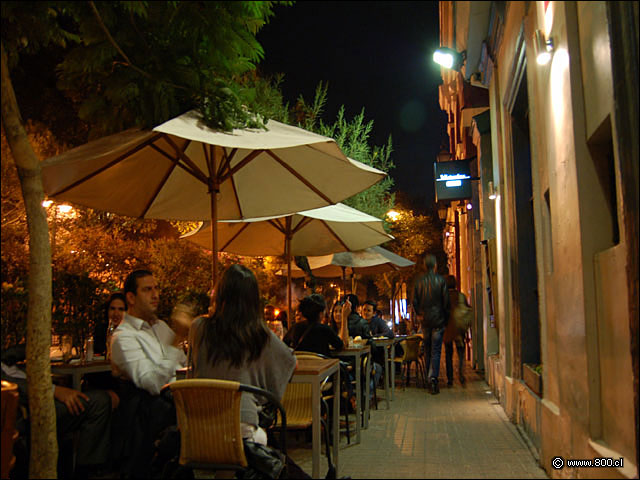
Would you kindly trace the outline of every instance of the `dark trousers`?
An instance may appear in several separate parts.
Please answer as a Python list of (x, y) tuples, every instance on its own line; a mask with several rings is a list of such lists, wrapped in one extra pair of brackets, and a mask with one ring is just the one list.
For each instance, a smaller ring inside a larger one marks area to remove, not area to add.
[(105, 390), (94, 390), (85, 392), (91, 401), (81, 400), (85, 409), (78, 415), (72, 415), (64, 404), (56, 400), (55, 404), (58, 433), (58, 439), (63, 438), (74, 432), (78, 432), (78, 437), (76, 445), (76, 465), (84, 466), (102, 465), (108, 461), (110, 442), (111, 398)]
[(465, 347), (464, 342), (460, 340), (461, 341), (452, 341), (444, 343), (445, 351), (446, 371), (448, 383), (453, 383), (453, 356), (454, 344), (457, 351), (458, 361), (458, 366), (459, 378), (462, 382), (464, 378), (463, 370), (465, 351)]
[(163, 433), (176, 424), (175, 407), (169, 390), (160, 395), (151, 395), (147, 392), (136, 387), (131, 382), (121, 381), (118, 390), (118, 394), (120, 398), (120, 406), (113, 422), (113, 446), (111, 454), (116, 467), (120, 469), (122, 478), (141, 478), (153, 476), (151, 469), (156, 452), (155, 441), (160, 439)]
[[(110, 445), (111, 398), (105, 391), (93, 390), (84, 393), (90, 398), (89, 402), (82, 400), (85, 410), (78, 415), (72, 415), (63, 403), (55, 400), (54, 404), (56, 412), (57, 436), (59, 448), (58, 475), (60, 479), (74, 475), (74, 463), (73, 459), (75, 446), (75, 458), (76, 474), (87, 467), (100, 466), (108, 462)], [(24, 418), (19, 408), (16, 426), (20, 436), (14, 445), (14, 453), (16, 457), (16, 463), (9, 478), (28, 478), (30, 446), (30, 423), (28, 418)], [(71, 436), (75, 433), (79, 434), (76, 440)]]

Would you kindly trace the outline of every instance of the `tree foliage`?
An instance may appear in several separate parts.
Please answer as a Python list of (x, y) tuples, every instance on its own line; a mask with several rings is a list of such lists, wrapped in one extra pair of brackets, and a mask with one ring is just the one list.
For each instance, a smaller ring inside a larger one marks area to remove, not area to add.
[[(393, 151), (391, 135), (383, 146), (371, 145), (370, 137), (374, 124), (373, 120), (365, 120), (365, 109), (350, 120), (346, 118), (344, 104), (340, 108), (333, 123), (324, 123), (322, 117), (326, 103), (328, 88), (326, 83), (320, 82), (316, 88), (313, 101), (308, 104), (301, 95), (297, 101), (292, 113), (294, 120), (301, 127), (334, 139), (348, 157), (388, 173), (393, 169), (394, 165), (391, 155)], [(343, 201), (347, 205), (382, 219), (386, 213), (394, 204), (394, 194), (390, 192), (394, 182), (389, 175), (381, 181), (367, 189)]]
[(400, 271), (386, 273), (376, 276), (375, 283), (379, 293), (391, 299), (396, 290), (397, 286), (405, 282), (409, 289), (416, 274), (423, 270), (423, 262), (425, 254), (435, 254), (439, 264), (446, 264), (446, 258), (443, 248), (440, 223), (438, 218), (432, 215), (417, 215), (412, 211), (396, 205), (395, 209), (399, 215), (390, 225), (390, 232), (395, 238), (384, 247), (416, 263), (413, 268)]
[(276, 4), (288, 5), (292, 2), (175, 2), (171, 1), (141, 2), (116, 1), (110, 2), (2, 2), (2, 36), (10, 53), (11, 64), (15, 66), (19, 52), (32, 53), (52, 43), (65, 48), (64, 60), (58, 66), (58, 87), (77, 100), (79, 117), (91, 125), (91, 137), (98, 137), (134, 126), (150, 128), (193, 108), (199, 109), (208, 125), (223, 130), (247, 126), (263, 126), (265, 119), (260, 110), (261, 100), (259, 94), (264, 85), (249, 74), (265, 53), (254, 36), (273, 15)]

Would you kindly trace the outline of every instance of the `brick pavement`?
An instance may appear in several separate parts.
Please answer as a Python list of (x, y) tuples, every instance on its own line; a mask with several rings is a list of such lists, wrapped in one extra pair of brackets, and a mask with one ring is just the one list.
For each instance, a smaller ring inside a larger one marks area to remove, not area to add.
[[(443, 384), (441, 375), (441, 394), (431, 396), (425, 389), (413, 387), (398, 388), (390, 410), (386, 410), (384, 401), (380, 402), (380, 410), (372, 410), (369, 430), (363, 430), (361, 445), (347, 445), (344, 437), (341, 444), (339, 476), (348, 475), (354, 478), (548, 478), (544, 470), (540, 468), (514, 425), (509, 421), (484, 380), (472, 372), (467, 372), (468, 383), (463, 388), (457, 381), (450, 389)], [(293, 437), (289, 454), (305, 471), (311, 472), (311, 452), (309, 443), (297, 442)], [(322, 457), (321, 473), (324, 478), (327, 470), (326, 457)]]

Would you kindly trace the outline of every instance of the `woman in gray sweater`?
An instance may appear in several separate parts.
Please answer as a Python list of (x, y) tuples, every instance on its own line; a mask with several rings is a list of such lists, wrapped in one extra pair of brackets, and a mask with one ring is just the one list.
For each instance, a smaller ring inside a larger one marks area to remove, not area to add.
[[(197, 378), (210, 378), (236, 381), (265, 389), (282, 398), (296, 365), (296, 359), (292, 351), (268, 328), (263, 319), (258, 286), (256, 278), (252, 271), (241, 265), (233, 265), (225, 271), (218, 286), (214, 311), (210, 316), (197, 318), (192, 324), (189, 337), (190, 357), (192, 364), (192, 377)], [(258, 426), (258, 412), (264, 399), (244, 392), (241, 404), (242, 437), (266, 445), (267, 441), (266, 433)]]

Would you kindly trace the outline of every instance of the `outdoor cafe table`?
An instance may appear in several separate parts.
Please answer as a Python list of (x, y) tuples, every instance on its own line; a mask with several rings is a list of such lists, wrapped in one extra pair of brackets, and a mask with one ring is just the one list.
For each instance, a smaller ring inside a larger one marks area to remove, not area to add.
[(324, 380), (333, 375), (334, 377), (332, 381), (335, 389), (333, 400), (332, 430), (333, 438), (333, 462), (338, 473), (339, 471), (339, 431), (338, 420), (340, 408), (339, 402), (340, 398), (340, 372), (338, 359), (304, 358), (299, 358), (290, 383), (310, 383), (312, 387), (312, 478), (320, 478), (321, 432), (320, 412), (321, 406), (321, 385)]
[[(390, 409), (391, 389), (392, 391), (394, 379), (391, 376), (395, 377), (395, 366), (389, 366), (393, 361), (393, 353), (391, 351), (395, 352), (394, 343), (394, 339), (390, 339), (385, 337), (376, 337), (372, 339), (375, 347), (382, 347), (384, 352), (384, 383), (385, 397), (384, 399), (387, 405), (387, 409)], [(392, 373), (390, 375), (390, 369)]]
[(52, 374), (64, 375), (68, 375), (72, 377), (72, 388), (76, 390), (81, 390), (81, 379), (86, 374), (104, 372), (111, 372), (111, 365), (109, 360), (94, 360), (92, 361), (72, 363), (52, 362), (51, 367)]
[[(364, 417), (361, 417), (362, 395), (361, 367), (362, 363), (362, 357), (366, 355), (370, 355), (370, 346), (365, 345), (361, 346), (356, 346), (345, 348), (343, 350), (331, 352), (333, 356), (341, 358), (349, 357), (354, 359), (356, 391), (356, 443), (361, 443), (361, 424), (364, 420), (364, 428), (368, 428), (368, 419), (370, 407), (370, 382), (366, 380), (365, 405)], [(371, 366), (371, 360), (368, 360), (365, 375), (365, 379), (369, 379)]]

